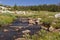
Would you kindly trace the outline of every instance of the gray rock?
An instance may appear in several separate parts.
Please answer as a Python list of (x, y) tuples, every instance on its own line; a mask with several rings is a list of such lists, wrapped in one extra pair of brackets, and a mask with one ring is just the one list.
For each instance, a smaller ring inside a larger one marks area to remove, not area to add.
[(7, 29), (2, 30), (5, 32), (6, 32), (10, 31)]
[(55, 13), (55, 18), (60, 18), (60, 13), (56, 14)]
[(55, 29), (51, 26), (49, 29), (49, 31), (53, 31)]
[(22, 31), (22, 33), (29, 33), (31, 31), (29, 30), (24, 30), (26, 31)]

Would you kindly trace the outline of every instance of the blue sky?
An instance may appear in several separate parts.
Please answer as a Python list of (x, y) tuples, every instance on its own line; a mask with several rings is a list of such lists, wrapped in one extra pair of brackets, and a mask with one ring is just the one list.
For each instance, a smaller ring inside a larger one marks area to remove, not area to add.
[(60, 0), (0, 0), (0, 3), (5, 5), (9, 5), (13, 6), (15, 4), (22, 6), (26, 6), (33, 5), (45, 4), (56, 4), (60, 2)]

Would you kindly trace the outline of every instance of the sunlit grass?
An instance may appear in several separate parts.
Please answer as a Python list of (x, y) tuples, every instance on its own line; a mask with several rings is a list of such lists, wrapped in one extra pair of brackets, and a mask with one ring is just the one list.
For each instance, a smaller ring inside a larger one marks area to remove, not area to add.
[(15, 15), (7, 13), (5, 14), (0, 14), (0, 25), (5, 25), (9, 24), (16, 18)]

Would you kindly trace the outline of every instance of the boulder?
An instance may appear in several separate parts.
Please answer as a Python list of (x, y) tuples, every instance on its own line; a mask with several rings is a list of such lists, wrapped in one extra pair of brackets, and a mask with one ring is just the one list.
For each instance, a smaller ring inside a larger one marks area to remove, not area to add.
[(56, 14), (55, 13), (55, 18), (60, 18), (60, 13)]
[(30, 31), (31, 30), (26, 30), (21, 32), (23, 33), (26, 34), (24, 33), (29, 33)]
[(15, 31), (18, 31), (19, 29), (20, 28), (16, 28)]
[(35, 24), (35, 21), (31, 19), (29, 19), (29, 24)]
[(37, 20), (35, 22), (38, 24), (40, 24), (40, 22), (42, 19), (41, 18), (37, 18)]
[(7, 29), (2, 30), (5, 32), (6, 32), (10, 31)]
[(49, 31), (53, 31), (55, 29), (51, 26), (49, 29)]

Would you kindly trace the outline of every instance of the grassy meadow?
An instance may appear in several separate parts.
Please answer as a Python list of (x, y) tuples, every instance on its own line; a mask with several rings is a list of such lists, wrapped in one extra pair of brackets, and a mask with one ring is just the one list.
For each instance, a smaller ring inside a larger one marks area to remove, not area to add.
[[(55, 28), (60, 28), (60, 19), (59, 18), (55, 18), (55, 16), (54, 15), (60, 12), (54, 12), (42, 11), (28, 11), (32, 13), (30, 15), (29, 13), (24, 15), (25, 14), (11, 14), (7, 13), (3, 14), (0, 14), (0, 25), (3, 25), (11, 23), (16, 17), (16, 16), (21, 17), (34, 18), (41, 18), (43, 20), (40, 20), (40, 22), (49, 23), (51, 24), (49, 25)], [(38, 33), (38, 35), (35, 34), (31, 36), (27, 34), (28, 35), (24, 38), (27, 38), (29, 40), (29, 39), (34, 40), (60, 40), (60, 32), (49, 32), (45, 30), (40, 30)], [(52, 23), (55, 22), (57, 24)]]
[[(40, 22), (41, 21), (42, 22), (49, 23), (54, 27), (59, 27), (60, 25), (59, 21), (60, 23), (60, 19), (59, 18), (55, 18), (55, 14), (58, 14), (60, 12), (54, 12), (42, 11), (30, 11), (28, 12), (32, 12), (24, 15), (25, 14), (17, 14), (17, 16), (29, 18), (41, 18)], [(55, 23), (57, 24), (52, 24)]]

